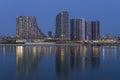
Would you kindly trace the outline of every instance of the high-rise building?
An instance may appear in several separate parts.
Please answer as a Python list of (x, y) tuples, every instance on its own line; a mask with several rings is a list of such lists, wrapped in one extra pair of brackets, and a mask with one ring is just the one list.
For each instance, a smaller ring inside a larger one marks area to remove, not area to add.
[(52, 32), (50, 31), (48, 31), (48, 37), (51, 38), (52, 38)]
[(98, 21), (91, 21), (92, 33), (92, 40), (98, 40), (100, 37), (100, 22)]
[(55, 38), (61, 39), (64, 40), (68, 40), (69, 38), (69, 15), (67, 11), (62, 11), (64, 12), (60, 12), (56, 17), (56, 25)]
[(17, 16), (16, 19), (16, 34), (17, 38), (22, 39), (26, 39), (28, 40), (31, 39), (29, 40), (34, 39), (43, 39), (45, 36), (41, 31), (38, 26), (37, 23), (35, 16)]
[(92, 29), (91, 22), (86, 22), (86, 30), (85, 28), (86, 36), (86, 40), (92, 40)]
[(85, 40), (85, 19), (83, 18), (79, 18), (81, 19), (71, 19), (70, 22), (71, 25), (69, 26), (71, 26), (70, 31), (70, 36), (71, 40)]

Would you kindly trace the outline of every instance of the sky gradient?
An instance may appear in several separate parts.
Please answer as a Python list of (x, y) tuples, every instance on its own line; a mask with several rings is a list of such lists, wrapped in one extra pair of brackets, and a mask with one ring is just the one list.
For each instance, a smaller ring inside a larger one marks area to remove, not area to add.
[(16, 16), (20, 16), (24, 15), (29, 16), (36, 16), (39, 27), (42, 31), (43, 33), (47, 34), (48, 31), (52, 31), (54, 34), (55, 30), (55, 18), (58, 13), (62, 11), (67, 10), (69, 13), (69, 18), (84, 18), (88, 21), (95, 20), (99, 20), (101, 24), (100, 26), (101, 32), (102, 35), (107, 33), (111, 33), (114, 35), (120, 35), (120, 31), (119, 33), (120, 27), (120, 0), (0, 0), (0, 35), (15, 35), (16, 33)]

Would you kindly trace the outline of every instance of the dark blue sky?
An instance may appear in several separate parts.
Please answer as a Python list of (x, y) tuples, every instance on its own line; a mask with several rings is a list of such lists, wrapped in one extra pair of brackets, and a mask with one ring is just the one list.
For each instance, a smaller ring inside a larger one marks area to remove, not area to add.
[(66, 10), (69, 12), (70, 18), (86, 18), (87, 21), (96, 20), (100, 20), (101, 24), (101, 31), (102, 35), (107, 33), (111, 33), (114, 35), (120, 35), (120, 31), (119, 33), (120, 27), (120, 0), (0, 0), (0, 34), (3, 35), (15, 35), (16, 31), (16, 16), (23, 15), (29, 15), (35, 16), (37, 17), (37, 21), (40, 28), (46, 35), (49, 30), (55, 32), (55, 16), (60, 12)]

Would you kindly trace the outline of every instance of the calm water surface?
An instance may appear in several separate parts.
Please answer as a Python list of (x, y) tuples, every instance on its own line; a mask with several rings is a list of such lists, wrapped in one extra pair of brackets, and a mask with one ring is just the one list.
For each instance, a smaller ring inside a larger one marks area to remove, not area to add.
[(120, 47), (118, 46), (102, 46), (98, 47), (94, 46), (95, 47), (87, 46), (72, 46), (62, 45), (60, 46), (0, 46), (0, 80), (114, 80), (120, 80)]

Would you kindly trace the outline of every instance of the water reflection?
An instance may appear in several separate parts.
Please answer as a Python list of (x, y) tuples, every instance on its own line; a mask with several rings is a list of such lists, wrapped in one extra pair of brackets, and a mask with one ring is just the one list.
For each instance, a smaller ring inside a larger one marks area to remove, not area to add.
[[(59, 46), (53, 47), (37, 46), (16, 46), (16, 68), (17, 74), (22, 73), (27, 74), (32, 73), (37, 70), (36, 69), (39, 62), (39, 65), (40, 63), (40, 59), (42, 58), (41, 55), (46, 55), (50, 56), (53, 53), (55, 53), (56, 61), (55, 59), (56, 65), (56, 71), (59, 76), (63, 79), (67, 79), (68, 75), (70, 70), (74, 71), (75, 69), (75, 71), (79, 70), (83, 72), (87, 69), (87, 67), (95, 69), (95, 68), (99, 68), (100, 61), (99, 52), (99, 47), (94, 47), (78, 46)], [(56, 50), (53, 50), (54, 49)]]
[(68, 76), (69, 62), (69, 52), (70, 48), (66, 46), (57, 46), (56, 49), (56, 71), (60, 78), (63, 78), (60, 80), (67, 80)]
[(16, 68), (17, 74), (21, 73), (22, 74), (27, 74), (31, 73), (35, 71), (39, 62), (41, 51), (39, 51), (37, 47), (31, 46), (16, 46)]
[[(100, 65), (100, 52), (103, 54), (101, 54), (103, 59), (112, 57), (113, 58), (117, 58), (117, 48), (115, 45), (114, 47), (106, 46), (100, 47), (100, 48), (95, 46), (91, 47), (92, 46), (16, 46), (16, 67), (17, 73), (24, 73), (26, 74), (34, 72), (36, 70), (38, 63), (40, 64), (40, 62), (39, 62), (42, 57), (43, 55), (47, 56), (48, 54), (49, 58), (53, 53), (55, 55), (56, 71), (56, 72), (60, 77), (63, 76), (63, 78), (67, 79), (67, 77), (70, 71), (79, 71), (84, 72), (88, 69), (98, 69)], [(4, 55), (5, 54), (6, 48), (3, 45), (2, 49)]]
[(26, 74), (27, 75), (36, 71), (38, 63), (40, 64), (40, 63), (42, 56), (46, 55), (51, 56), (51, 55), (53, 51), (53, 47), (51, 46), (16, 46), (16, 68), (17, 74)]
[(0, 46), (0, 55), (6, 56), (7, 55), (13, 54), (14, 56), (15, 52), (15, 47), (13, 46)]
[(5, 53), (6, 49), (5, 51), (5, 46), (3, 46), (3, 55), (5, 55), (6, 51)]
[(118, 51), (119, 50), (117, 46), (102, 46), (101, 49), (102, 53), (101, 51), (103, 58), (103, 60), (110, 58), (115, 59), (117, 59), (117, 55)]
[(64, 46), (58, 46), (56, 52), (56, 70), (58, 75), (60, 76), (61, 80), (66, 80), (68, 79), (68, 75), (71, 70), (74, 71), (78, 71), (85, 72), (86, 69), (90, 68), (94, 69), (98, 69), (100, 64), (100, 58), (99, 51), (99, 47), (95, 47), (81, 46), (70, 46), (72, 47)]
[[(102, 75), (109, 73), (109, 71), (113, 72), (115, 71), (119, 73), (119, 70), (118, 70), (120, 66), (119, 64), (120, 58), (120, 53), (119, 55), (120, 49), (120, 47), (116, 46), (99, 46), (101, 47), (93, 46), (69, 46), (66, 45), (62, 46), (0, 46), (0, 57), (1, 71), (0, 73), (1, 75), (9, 73), (13, 76), (15, 76), (18, 78), (15, 80), (18, 80), (22, 75), (23, 79), (19, 79), (22, 80), (27, 80), (25, 79), (24, 78), (27, 74), (27, 77), (34, 76), (33, 78), (39, 79), (38, 78), (43, 80), (48, 79), (52, 77), (53, 80), (69, 80), (69, 79), (73, 80), (75, 79), (71, 77), (77, 77), (78, 80), (81, 79), (83, 80), (85, 78), (86, 80), (86, 75), (89, 79), (89, 74), (91, 75), (92, 73), (92, 77), (96, 77), (94, 75), (100, 76), (99, 75), (99, 74)], [(10, 70), (8, 69), (10, 66)], [(43, 74), (45, 75), (43, 78)], [(106, 73), (105, 71), (106, 69)], [(17, 77), (16, 75), (17, 73)]]

